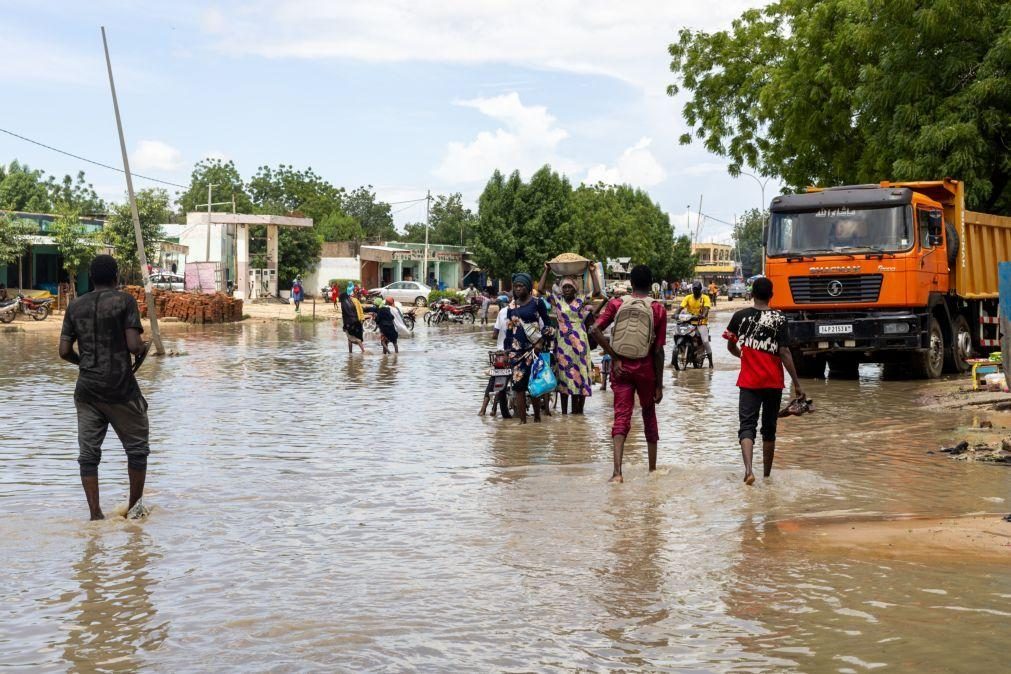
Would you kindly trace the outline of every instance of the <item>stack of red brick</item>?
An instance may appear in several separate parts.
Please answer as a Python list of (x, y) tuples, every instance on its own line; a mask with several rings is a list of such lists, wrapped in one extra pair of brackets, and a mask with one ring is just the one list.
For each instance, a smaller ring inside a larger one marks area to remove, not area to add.
[[(208, 294), (185, 292), (165, 291), (154, 289), (154, 296), (158, 317), (175, 317), (187, 322), (196, 324), (230, 322), (241, 320), (243, 313), (243, 301), (222, 293)], [(137, 300), (143, 318), (147, 316), (147, 309), (143, 286), (127, 286), (123, 289)]]

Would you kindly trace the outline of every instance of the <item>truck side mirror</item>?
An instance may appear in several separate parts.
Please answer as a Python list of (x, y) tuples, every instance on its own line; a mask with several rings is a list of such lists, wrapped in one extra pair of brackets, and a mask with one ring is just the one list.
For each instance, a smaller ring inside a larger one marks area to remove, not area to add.
[(931, 246), (940, 246), (943, 242), (943, 219), (940, 211), (933, 210), (928, 213), (928, 232), (929, 242)]

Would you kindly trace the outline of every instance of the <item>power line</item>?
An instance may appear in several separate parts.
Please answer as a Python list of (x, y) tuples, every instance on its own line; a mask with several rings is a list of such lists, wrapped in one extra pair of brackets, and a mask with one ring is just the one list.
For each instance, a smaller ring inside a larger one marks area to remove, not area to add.
[[(391, 215), (394, 215), (414, 207), (417, 205), (416, 201), (409, 204), (392, 212)], [(399, 203), (405, 203), (404, 201)]]
[(411, 203), (416, 203), (426, 201), (427, 197), (422, 198), (409, 200), (390, 202), (384, 202), (390, 205), (395, 205)]
[[(126, 173), (123, 169), (83, 157), (40, 142), (5, 129), (0, 128), (1, 132), (41, 147), (76, 159), (94, 165), (121, 173)], [(135, 173), (131, 174), (138, 178), (183, 189), (189, 189), (189, 186), (179, 184)]]

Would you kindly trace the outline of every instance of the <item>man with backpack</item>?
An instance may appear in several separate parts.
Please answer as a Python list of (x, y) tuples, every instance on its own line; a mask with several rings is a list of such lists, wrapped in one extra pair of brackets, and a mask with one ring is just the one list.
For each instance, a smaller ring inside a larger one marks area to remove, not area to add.
[[(667, 314), (662, 302), (656, 302), (650, 296), (652, 281), (651, 269), (644, 265), (638, 265), (631, 270), (631, 294), (612, 299), (606, 304), (591, 332), (593, 338), (612, 359), (611, 384), (613, 395), (614, 417), (612, 436), (614, 446), (612, 483), (623, 483), (622, 464), (624, 443), (630, 429), (635, 395), (639, 397), (648, 451), (648, 463), (650, 472), (656, 469), (658, 434), (657, 419), (655, 407), (663, 398), (662, 381), (667, 324)], [(610, 339), (603, 332), (613, 324)]]

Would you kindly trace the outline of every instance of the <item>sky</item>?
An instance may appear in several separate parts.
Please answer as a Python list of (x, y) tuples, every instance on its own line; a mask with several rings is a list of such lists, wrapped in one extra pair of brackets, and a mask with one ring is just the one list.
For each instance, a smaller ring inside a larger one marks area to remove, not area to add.
[[(185, 186), (195, 162), (210, 156), (232, 160), (247, 180), (260, 165), (309, 167), (338, 186), (373, 185), (381, 199), (394, 202), (459, 191), (473, 208), (491, 172), (519, 170), (524, 179), (545, 163), (578, 182), (628, 183), (645, 190), (669, 213), (677, 235), (696, 230), (700, 195), (704, 215), (699, 240), (728, 241), (734, 216), (762, 205), (763, 195), (758, 179), (728, 176), (725, 159), (708, 153), (698, 143), (682, 147), (677, 140), (688, 129), (680, 114), (686, 98), (665, 94), (672, 79), (667, 48), (681, 29), (721, 30), (745, 9), (766, 4), (761, 0), (629, 0), (620, 3), (603, 0), (427, 0), (173, 2), (0, 0), (0, 128), (115, 167), (121, 163), (99, 28), (106, 26), (132, 171)], [(103, 198), (122, 201), (126, 187), (123, 176), (0, 133), (0, 162), (16, 159), (58, 176), (83, 170)], [(424, 203), (393, 205), (397, 225), (424, 219)], [(781, 187), (774, 179), (764, 187), (766, 201)], [(137, 188), (159, 186), (138, 177)]]

